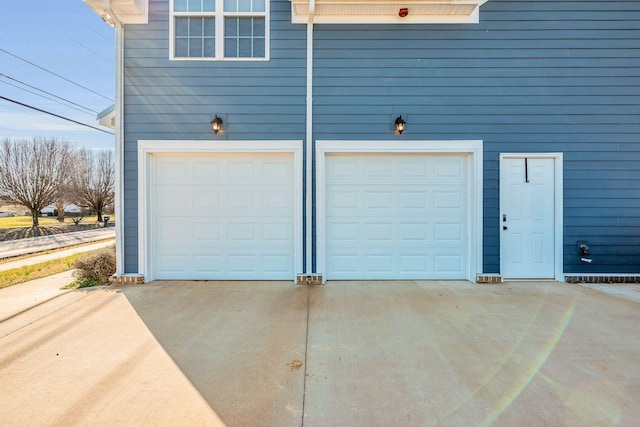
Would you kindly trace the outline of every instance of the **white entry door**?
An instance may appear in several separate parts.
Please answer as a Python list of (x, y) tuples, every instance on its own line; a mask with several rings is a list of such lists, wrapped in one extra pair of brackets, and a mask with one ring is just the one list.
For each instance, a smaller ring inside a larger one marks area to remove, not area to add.
[(507, 279), (554, 279), (555, 249), (555, 158), (523, 158), (503, 158), (500, 167), (500, 190), (501, 276)]

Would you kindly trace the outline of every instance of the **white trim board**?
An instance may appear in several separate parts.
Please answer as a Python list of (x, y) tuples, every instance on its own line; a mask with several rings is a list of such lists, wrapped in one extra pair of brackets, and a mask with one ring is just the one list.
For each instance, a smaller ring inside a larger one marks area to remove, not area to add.
[(151, 189), (149, 184), (152, 174), (152, 155), (158, 153), (168, 154), (223, 153), (290, 153), (294, 155), (294, 178), (292, 183), (294, 199), (294, 262), (292, 279), (295, 283), (297, 276), (303, 269), (302, 248), (302, 141), (205, 141), (183, 140), (139, 140), (138, 145), (138, 264), (139, 274), (143, 275), (146, 282), (154, 280), (153, 255), (153, 237), (149, 231), (153, 229), (152, 214), (148, 208), (151, 204)]
[[(474, 283), (477, 275), (482, 273), (483, 236), (482, 231), (483, 199), (483, 141), (479, 140), (433, 141), (357, 141), (317, 140), (316, 145), (316, 242), (317, 253), (316, 274), (324, 276), (326, 249), (325, 234), (326, 230), (325, 221), (326, 210), (325, 196), (325, 158), (327, 154), (336, 153), (395, 153), (448, 154), (464, 153), (469, 154), (468, 186), (469, 190), (468, 211), (468, 259), (467, 280)], [(327, 281), (325, 276), (322, 281)]]
[[(501, 171), (504, 159), (518, 159), (522, 158), (539, 159), (554, 159), (554, 253), (555, 257), (554, 262), (554, 279), (560, 282), (564, 282), (563, 263), (563, 202), (564, 198), (563, 193), (563, 153), (500, 153), (499, 157), (500, 169)], [(498, 223), (498, 227), (502, 227), (501, 216), (499, 214)], [(504, 207), (500, 205), (500, 213)], [(509, 281), (509, 278), (504, 279)], [(500, 268), (502, 269), (502, 262)]]

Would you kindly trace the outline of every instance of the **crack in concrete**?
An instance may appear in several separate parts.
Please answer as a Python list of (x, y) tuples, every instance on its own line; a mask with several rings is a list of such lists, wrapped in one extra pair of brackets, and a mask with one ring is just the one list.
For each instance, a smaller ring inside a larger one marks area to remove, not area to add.
[(310, 307), (310, 292), (311, 286), (307, 286), (308, 291), (307, 298), (307, 304), (306, 327), (305, 345), (304, 356), (303, 389), (302, 405), (301, 418), (301, 427), (304, 427), (305, 413), (306, 386), (307, 378), (307, 361), (308, 351), (309, 329)]

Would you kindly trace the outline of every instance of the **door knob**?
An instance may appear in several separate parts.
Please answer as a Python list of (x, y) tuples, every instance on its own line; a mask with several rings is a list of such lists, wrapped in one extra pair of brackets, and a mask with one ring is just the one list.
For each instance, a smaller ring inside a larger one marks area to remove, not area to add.
[(503, 226), (503, 230), (507, 230), (509, 228), (507, 226)]

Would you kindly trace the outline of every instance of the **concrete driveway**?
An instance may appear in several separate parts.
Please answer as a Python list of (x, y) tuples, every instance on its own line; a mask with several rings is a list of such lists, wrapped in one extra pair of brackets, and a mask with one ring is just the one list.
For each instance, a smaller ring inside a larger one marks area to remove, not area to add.
[(424, 426), (432, 425), (565, 426), (636, 426), (640, 417), (640, 304), (575, 285), (555, 283), (513, 283), (485, 286), (459, 282), (407, 282), (329, 282), (326, 286), (307, 287), (275, 282), (157, 282), (147, 285), (70, 292), (0, 323), (0, 425), (142, 425), (313, 426)]

